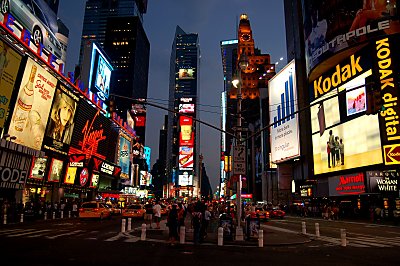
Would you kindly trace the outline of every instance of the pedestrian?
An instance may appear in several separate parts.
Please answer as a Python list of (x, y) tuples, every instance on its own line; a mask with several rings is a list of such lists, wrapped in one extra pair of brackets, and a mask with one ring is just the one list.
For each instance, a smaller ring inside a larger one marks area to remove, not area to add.
[(161, 213), (161, 204), (160, 206), (159, 201), (157, 201), (155, 205), (153, 207), (154, 218), (156, 223), (156, 229), (160, 229)]
[(177, 241), (178, 237), (177, 226), (178, 228), (178, 216), (177, 205), (175, 204), (173, 204), (171, 209), (168, 214), (167, 219), (167, 224), (169, 231), (169, 243), (173, 246), (175, 245), (175, 241)]
[(205, 212), (204, 213), (203, 225), (202, 226), (203, 238), (206, 238), (207, 236), (207, 232), (210, 221), (212, 216), (210, 210), (209, 212), (209, 208), (206, 208)]
[(152, 228), (152, 220), (153, 210), (153, 206), (151, 202), (147, 202), (144, 207), (145, 207), (145, 217), (144, 215), (146, 225), (150, 224), (150, 228)]
[(76, 201), (74, 201), (72, 207), (72, 213), (73, 217), (78, 217), (78, 206)]
[(328, 168), (331, 168), (330, 161), (331, 163), (331, 150), (330, 145), (328, 140), (327, 144), (327, 148), (328, 162)]
[(200, 236), (201, 231), (202, 215), (200, 206), (200, 202), (197, 203), (199, 204), (196, 204), (195, 208), (192, 214), (192, 220), (193, 234), (194, 244), (196, 245), (200, 243), (201, 239), (200, 240), (201, 234)]
[(185, 209), (182, 203), (179, 203), (178, 206), (179, 210), (178, 208), (178, 228), (181, 228), (179, 227), (184, 226), (185, 213)]

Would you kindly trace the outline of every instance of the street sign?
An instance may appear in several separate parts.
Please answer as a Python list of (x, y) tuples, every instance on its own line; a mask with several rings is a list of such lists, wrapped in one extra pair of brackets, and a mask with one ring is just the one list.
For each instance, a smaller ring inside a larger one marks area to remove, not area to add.
[(246, 173), (246, 152), (245, 147), (244, 145), (240, 145), (238, 146), (234, 146), (233, 155), (233, 173), (236, 175), (245, 175)]

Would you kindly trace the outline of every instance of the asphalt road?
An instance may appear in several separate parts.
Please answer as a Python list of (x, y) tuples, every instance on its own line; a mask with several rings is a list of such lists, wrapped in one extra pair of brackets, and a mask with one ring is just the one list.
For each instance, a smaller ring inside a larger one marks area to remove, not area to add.
[[(301, 230), (301, 222), (306, 221), (308, 234), (314, 240), (306, 244), (278, 246), (267, 246), (263, 248), (254, 247), (203, 245), (198, 246), (186, 245), (170, 246), (162, 242), (132, 241), (131, 235), (121, 233), (121, 221), (119, 217), (115, 217), (111, 220), (99, 221), (81, 221), (77, 219), (70, 219), (9, 225), (0, 227), (0, 251), (1, 265), (27, 265), (32, 266), (59, 265), (156, 265), (305, 265), (316, 263), (320, 265), (400, 265), (399, 248), (400, 227), (396, 227), (339, 221), (327, 221), (289, 217), (282, 220), (272, 220), (262, 225), (274, 228), (279, 234), (279, 230), (286, 230), (298, 234)], [(354, 234), (363, 234), (359, 240), (365, 239), (365, 247), (349, 245), (355, 240), (350, 239), (347, 247), (341, 247), (339, 243), (333, 243), (333, 238), (340, 239), (337, 231), (342, 227), (346, 227), (350, 237)], [(320, 222), (321, 237), (326, 239), (314, 239), (313, 232), (314, 221)], [(132, 221), (132, 228), (139, 227), (143, 221)], [(376, 238), (376, 242), (371, 242), (367, 238)], [(384, 245), (384, 247), (370, 245), (373, 243)], [(389, 239), (384, 242), (380, 237)]]

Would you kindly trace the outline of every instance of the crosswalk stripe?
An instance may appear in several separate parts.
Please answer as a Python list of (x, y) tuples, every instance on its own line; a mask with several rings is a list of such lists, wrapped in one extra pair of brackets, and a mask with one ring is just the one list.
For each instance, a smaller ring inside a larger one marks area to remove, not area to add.
[(110, 238), (103, 240), (106, 241), (115, 241), (125, 237), (125, 235), (120, 233), (120, 234), (117, 235)]
[(47, 229), (43, 230), (37, 230), (36, 232), (36, 230), (29, 232), (21, 233), (19, 234), (7, 235), (7, 237), (15, 237), (27, 235), (40, 233), (42, 232), (46, 232), (51, 231), (50, 229)]
[(46, 236), (46, 238), (50, 239), (54, 239), (59, 237), (73, 235), (84, 231), (82, 230), (76, 230), (71, 232), (70, 232), (57, 235), (51, 236)]
[(125, 242), (131, 243), (138, 242), (140, 239), (140, 237), (136, 237), (134, 236), (129, 238), (125, 240), (123, 241)]
[[(7, 234), (15, 232), (19, 232), (27, 230), (27, 229), (8, 229), (10, 230), (4, 230), (0, 231), (0, 235)], [(28, 229), (29, 230), (34, 230), (32, 229)]]
[(355, 243), (359, 244), (372, 246), (379, 247), (390, 247), (392, 246), (377, 243), (367, 242), (363, 240), (350, 239), (352, 240), (348, 242), (350, 243), (349, 244)]
[(377, 243), (385, 245), (396, 245), (396, 246), (400, 245), (400, 242), (394, 240), (390, 238), (382, 239), (374, 238), (360, 237), (354, 238), (356, 237), (348, 237), (348, 239), (354, 239), (352, 240), (362, 241), (370, 243)]

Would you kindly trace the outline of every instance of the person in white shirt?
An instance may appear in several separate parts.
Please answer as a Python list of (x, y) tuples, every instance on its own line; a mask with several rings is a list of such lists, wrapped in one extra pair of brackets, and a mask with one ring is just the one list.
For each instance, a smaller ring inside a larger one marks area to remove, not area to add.
[(153, 207), (153, 211), (156, 223), (156, 229), (160, 229), (161, 212), (161, 204), (160, 206), (159, 201), (157, 201), (155, 205)]

